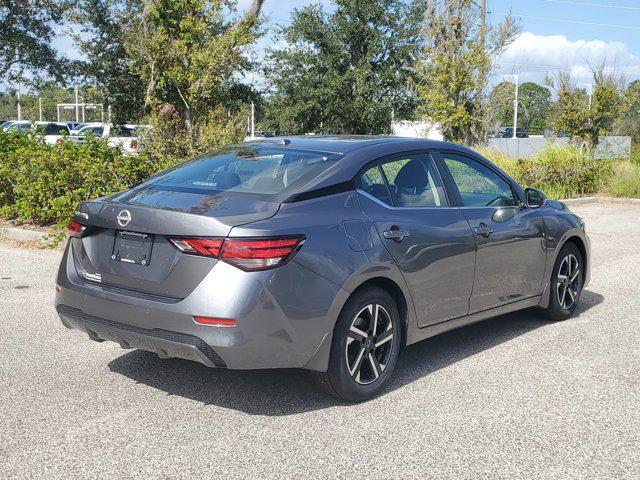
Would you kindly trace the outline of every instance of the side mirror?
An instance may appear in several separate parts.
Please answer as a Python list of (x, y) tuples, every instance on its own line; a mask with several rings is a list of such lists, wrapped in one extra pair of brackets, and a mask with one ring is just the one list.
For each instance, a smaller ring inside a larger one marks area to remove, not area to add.
[(535, 188), (530, 187), (525, 189), (525, 208), (539, 208), (543, 206), (546, 201), (546, 197), (543, 192)]

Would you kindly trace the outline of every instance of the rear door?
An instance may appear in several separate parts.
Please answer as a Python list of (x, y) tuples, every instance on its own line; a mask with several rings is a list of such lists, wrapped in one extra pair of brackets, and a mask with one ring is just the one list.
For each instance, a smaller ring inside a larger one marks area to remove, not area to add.
[(442, 164), (446, 166), (445, 179), (453, 183), (453, 190), (462, 206), (461, 210), (473, 231), (477, 247), (475, 277), (470, 306), (470, 313), (476, 312), (540, 294), (546, 258), (544, 247), (544, 226), (542, 217), (534, 210), (520, 208), (520, 203), (510, 181), (488, 163), (476, 158), (458, 153), (444, 151), (440, 153)]
[(363, 211), (375, 224), (383, 243), (399, 267), (411, 292), (420, 326), (425, 326), (466, 315), (469, 309), (469, 299), (472, 291), (475, 255), (475, 243), (467, 222), (458, 207), (451, 207), (433, 158), (426, 152), (415, 152), (395, 156), (374, 162), (366, 167), (358, 178), (358, 191)]

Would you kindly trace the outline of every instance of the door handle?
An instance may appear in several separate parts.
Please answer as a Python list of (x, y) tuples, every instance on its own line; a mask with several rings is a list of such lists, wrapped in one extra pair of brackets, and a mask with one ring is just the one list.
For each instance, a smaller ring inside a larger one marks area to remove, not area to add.
[(403, 241), (406, 237), (410, 236), (410, 232), (402, 231), (396, 226), (392, 226), (389, 230), (385, 230), (383, 233), (384, 238), (392, 240), (399, 242)]
[(489, 237), (493, 232), (493, 229), (488, 226), (487, 224), (483, 223), (482, 222), (479, 226), (474, 228), (473, 230), (475, 234), (481, 236), (485, 238)]

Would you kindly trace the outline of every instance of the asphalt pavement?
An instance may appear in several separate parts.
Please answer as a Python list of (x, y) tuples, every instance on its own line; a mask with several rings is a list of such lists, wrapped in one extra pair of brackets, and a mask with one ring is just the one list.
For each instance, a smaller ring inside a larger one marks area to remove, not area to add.
[(584, 292), (578, 314), (566, 322), (551, 323), (532, 309), (486, 321), (409, 346), (401, 357), (393, 380), (382, 396), (361, 405), (344, 404), (319, 392), (307, 372), (294, 370), (238, 371), (212, 370), (189, 361), (159, 359), (155, 354), (121, 349), (117, 344), (91, 342), (85, 334), (63, 328), (53, 309), (54, 281), (60, 253), (0, 244), (0, 478), (130, 478), (143, 475), (164, 478), (354, 478), (548, 479), (557, 478), (638, 479), (640, 470), (640, 205), (596, 204), (571, 207), (586, 220), (593, 247), (591, 283)]

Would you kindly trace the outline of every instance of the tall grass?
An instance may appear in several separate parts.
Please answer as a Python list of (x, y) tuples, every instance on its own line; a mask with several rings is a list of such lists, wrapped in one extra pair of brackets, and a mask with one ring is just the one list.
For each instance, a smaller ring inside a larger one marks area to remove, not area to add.
[(632, 198), (640, 198), (640, 163), (636, 163), (632, 161), (628, 161), (626, 162), (620, 162), (614, 165), (613, 169), (613, 173), (609, 181), (608, 190), (613, 196)]
[(565, 198), (595, 194), (605, 191), (612, 172), (612, 162), (608, 160), (600, 160), (592, 158), (580, 149), (569, 145), (549, 145), (530, 158), (516, 158), (507, 156), (501, 152), (490, 149), (481, 149), (482, 154), (497, 164), (523, 186), (539, 188), (550, 198)]

